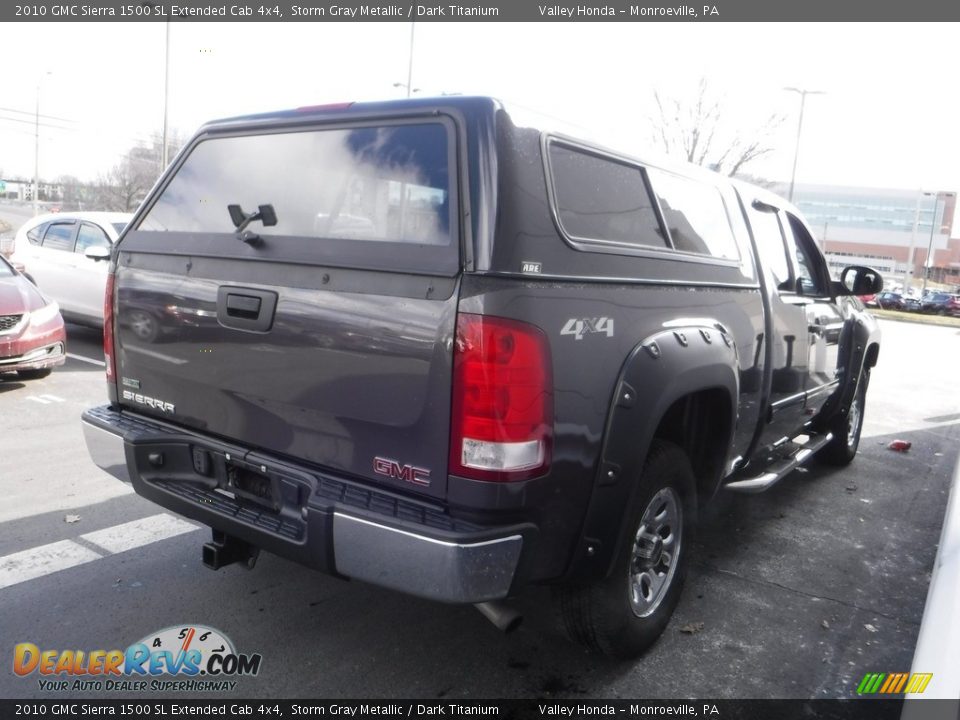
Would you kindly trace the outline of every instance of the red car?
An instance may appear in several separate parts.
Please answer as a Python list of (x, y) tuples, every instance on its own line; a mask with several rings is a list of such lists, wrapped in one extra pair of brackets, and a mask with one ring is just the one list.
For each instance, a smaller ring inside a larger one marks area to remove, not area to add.
[(5, 258), (0, 257), (0, 374), (16, 371), (22, 379), (40, 378), (49, 374), (52, 368), (65, 362), (65, 332), (64, 323), (56, 303), (47, 300), (34, 285), (12, 267)]

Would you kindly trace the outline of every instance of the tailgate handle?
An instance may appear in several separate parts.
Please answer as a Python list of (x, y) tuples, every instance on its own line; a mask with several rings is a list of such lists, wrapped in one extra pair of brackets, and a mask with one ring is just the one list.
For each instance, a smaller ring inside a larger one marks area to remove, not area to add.
[(247, 295), (228, 293), (226, 306), (228, 316), (253, 319), (259, 316), (261, 305), (261, 298)]
[(217, 305), (217, 319), (219, 324), (224, 327), (255, 332), (266, 332), (270, 330), (274, 319), (278, 296), (275, 292), (235, 286), (222, 286), (218, 288)]

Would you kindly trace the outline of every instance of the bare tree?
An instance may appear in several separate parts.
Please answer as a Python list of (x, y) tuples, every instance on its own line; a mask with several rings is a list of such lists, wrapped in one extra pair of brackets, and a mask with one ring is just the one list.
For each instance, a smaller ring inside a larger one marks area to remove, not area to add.
[(61, 192), (61, 207), (65, 210), (82, 210), (87, 209), (90, 205), (92, 189), (90, 184), (80, 181), (77, 177), (70, 175), (61, 175), (54, 180), (54, 185), (59, 187)]
[(761, 125), (751, 128), (730, 128), (725, 121), (727, 114), (721, 100), (711, 92), (706, 79), (699, 80), (697, 95), (692, 102), (664, 97), (657, 91), (653, 92), (658, 115), (651, 119), (654, 129), (654, 142), (661, 144), (667, 154), (681, 156), (689, 162), (705, 166), (730, 176), (740, 174), (744, 167), (756, 159), (773, 151), (772, 136), (785, 119), (782, 115), (772, 114)]
[[(99, 176), (95, 185), (93, 195), (99, 209), (131, 212), (136, 208), (159, 177), (162, 171), (162, 140), (159, 134), (155, 132), (150, 143), (142, 143), (128, 150), (119, 162), (109, 171)], [(168, 138), (169, 156), (174, 157), (184, 143), (180, 137)]]

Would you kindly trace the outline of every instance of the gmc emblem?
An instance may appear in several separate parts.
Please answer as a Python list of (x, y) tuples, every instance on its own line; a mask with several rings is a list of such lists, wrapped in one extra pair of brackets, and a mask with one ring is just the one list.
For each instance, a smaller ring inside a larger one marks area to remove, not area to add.
[(386, 458), (379, 457), (375, 457), (373, 463), (373, 468), (375, 473), (394, 479), (400, 480), (423, 486), (430, 486), (430, 470), (409, 465), (401, 465), (398, 461)]

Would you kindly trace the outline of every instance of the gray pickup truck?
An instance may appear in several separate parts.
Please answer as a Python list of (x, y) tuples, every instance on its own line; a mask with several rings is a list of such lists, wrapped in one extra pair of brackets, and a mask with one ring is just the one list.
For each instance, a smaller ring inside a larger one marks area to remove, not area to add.
[(504, 600), (532, 583), (550, 584), (571, 637), (616, 657), (634, 657), (659, 637), (679, 599), (698, 509), (720, 491), (760, 492), (815, 455), (830, 463), (848, 464), (857, 450), (870, 371), (878, 359), (879, 335), (875, 322), (853, 295), (879, 292), (883, 279), (869, 267), (848, 267), (835, 282), (808, 226), (795, 207), (767, 191), (689, 166), (666, 167), (556, 133), (515, 124), (504, 105), (490, 98), (446, 97), (308, 108), (215, 121), (200, 129), (143, 203), (114, 248), (105, 302), (105, 348), (109, 403), (82, 414), (87, 443), (94, 462), (147, 499), (214, 529), (202, 561), (214, 569), (236, 562), (252, 566), (261, 549), (330, 573), (445, 602), (475, 604), (503, 628), (516, 622)]

